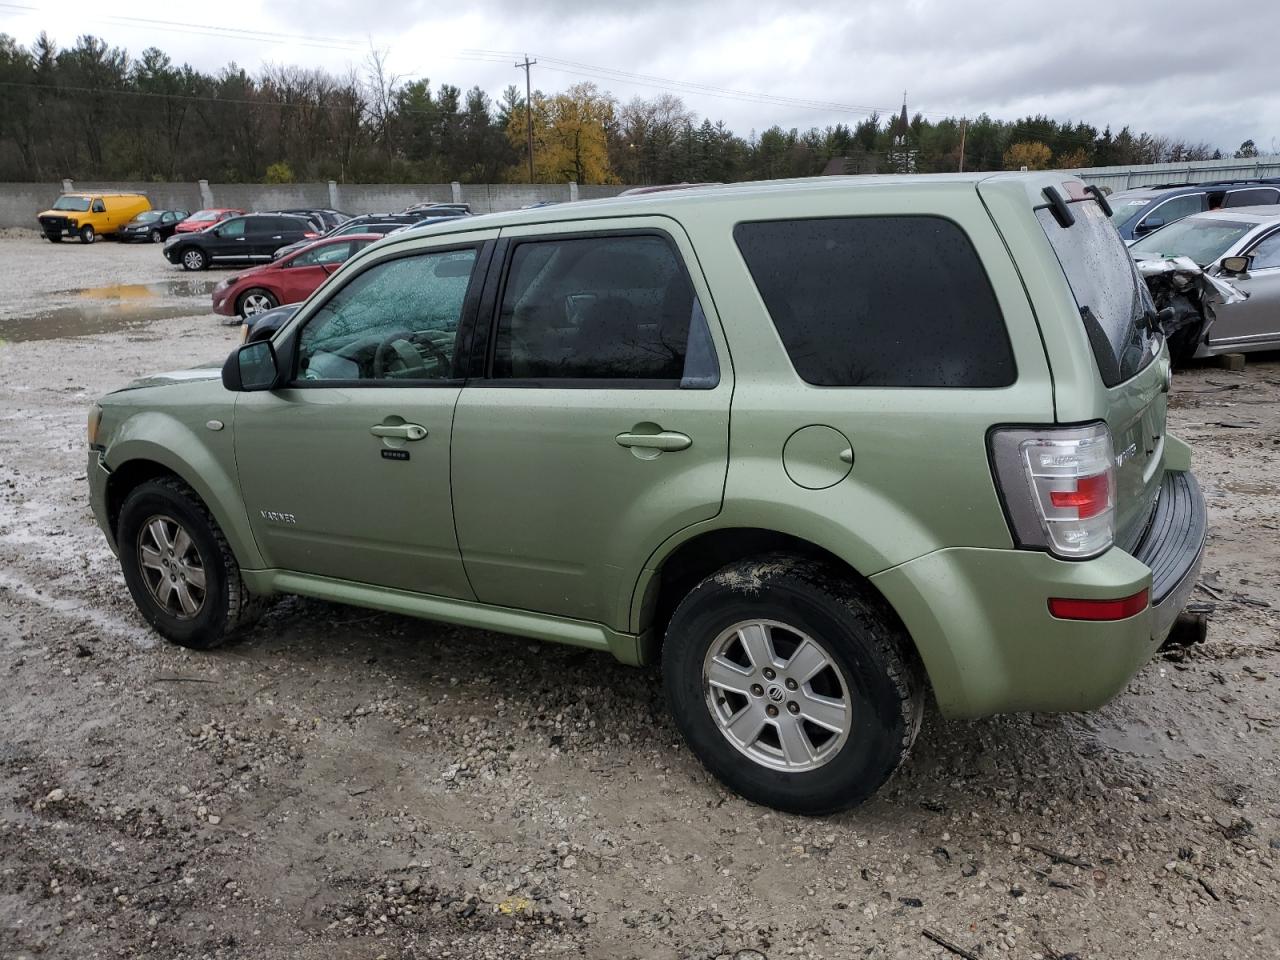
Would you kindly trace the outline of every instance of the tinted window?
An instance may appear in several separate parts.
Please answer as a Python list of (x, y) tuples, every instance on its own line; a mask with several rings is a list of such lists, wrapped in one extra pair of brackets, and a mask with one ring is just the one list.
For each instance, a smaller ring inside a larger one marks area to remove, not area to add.
[(233, 238), (245, 235), (246, 229), (246, 218), (228, 219), (217, 228), (217, 235), (222, 238)]
[(1165, 201), (1154, 208), (1144, 219), (1159, 220), (1165, 223), (1170, 223), (1205, 209), (1205, 198), (1203, 194), (1190, 194)]
[(652, 234), (524, 242), (515, 247), (510, 262), (499, 315), (493, 375), (500, 378), (667, 381), (670, 386), (709, 387), (718, 382), (718, 368), (701, 306), (676, 251), (666, 239)]
[(1236, 207), (1258, 205), (1271, 205), (1277, 203), (1280, 193), (1276, 188), (1253, 188), (1228, 191), (1223, 202), (1223, 207)]
[(299, 374), (306, 380), (370, 380), (403, 379), (437, 380), (452, 377), (456, 340), (466, 294), (477, 254), (475, 248), (415, 255), (382, 262), (362, 272), (330, 297), (304, 326), (299, 344)]
[(907, 387), (997, 387), (1012, 384), (1016, 370), (1008, 336), (990, 284), (972, 243), (957, 225), (942, 218), (917, 216), (867, 217), (741, 223), (734, 229), (735, 240), (796, 371), (808, 383), (825, 386)]
[(1264, 238), (1249, 251), (1254, 258), (1251, 266), (1252, 270), (1266, 269), (1280, 267), (1280, 230)]
[(1115, 229), (1092, 199), (1070, 203), (1076, 222), (1069, 228), (1061, 227), (1047, 208), (1037, 209), (1037, 215), (1059, 261), (1077, 303), (1104, 385), (1113, 386), (1130, 378), (1154, 358), (1149, 330), (1144, 317), (1155, 310), (1145, 284), (1140, 281), (1131, 256)]

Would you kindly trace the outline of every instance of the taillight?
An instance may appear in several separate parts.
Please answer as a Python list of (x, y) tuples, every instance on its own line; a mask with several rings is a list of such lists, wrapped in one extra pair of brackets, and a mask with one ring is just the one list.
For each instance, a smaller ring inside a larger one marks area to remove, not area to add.
[(1062, 428), (1005, 428), (994, 430), (990, 439), (993, 468), (1016, 544), (1022, 548), (1047, 550), (1064, 558), (1078, 559), (1096, 556), (1111, 546), (1114, 539), (1115, 501), (1115, 468), (1110, 430), (1101, 422), (1080, 427)]
[(1149, 592), (1146, 588), (1128, 597), (1117, 599), (1097, 599), (1051, 598), (1047, 601), (1049, 610), (1054, 618), (1090, 621), (1112, 621), (1126, 619), (1144, 611), (1148, 606)]
[(312, 231), (308, 231), (303, 234), (304, 239), (312, 239), (317, 238), (321, 236), (320, 234)]

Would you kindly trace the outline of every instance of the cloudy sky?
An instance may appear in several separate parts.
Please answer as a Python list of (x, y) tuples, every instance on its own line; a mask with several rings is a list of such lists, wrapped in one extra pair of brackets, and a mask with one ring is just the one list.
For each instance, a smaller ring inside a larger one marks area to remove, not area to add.
[(511, 65), (526, 50), (535, 60), (534, 87), (550, 92), (589, 79), (623, 100), (669, 90), (701, 115), (724, 120), (741, 135), (776, 124), (802, 128), (859, 120), (871, 110), (896, 111), (905, 91), (913, 114), (1015, 117), (1037, 112), (1119, 128), (1124, 125), (1233, 150), (1248, 137), (1265, 153), (1280, 151), (1280, 61), (1264, 38), (1280, 37), (1280, 3), (1249, 4), (1241, 16), (1210, 12), (1201, 1), (1167, 0), (1151, 5), (1059, 6), (1056, 15), (1027, 0), (875, 0), (761, 2), (737, 6), (718, 0), (472, 2), (448, 4), (423, 0), (228, 0), (198, 5), (119, 0), (20, 0), (0, 3), (0, 29), (27, 43), (45, 29), (62, 45), (89, 31), (134, 53), (155, 44), (181, 60), (210, 71), (232, 60), (252, 71), (267, 61), (340, 69), (360, 65), (371, 47), (387, 51), (394, 72), (467, 87), (478, 84), (493, 95), (524, 76)]

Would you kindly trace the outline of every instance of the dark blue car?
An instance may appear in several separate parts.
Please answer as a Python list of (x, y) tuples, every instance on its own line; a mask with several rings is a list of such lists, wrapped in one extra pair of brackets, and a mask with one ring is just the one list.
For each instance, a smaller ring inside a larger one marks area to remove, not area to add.
[(1209, 182), (1190, 185), (1161, 185), (1129, 190), (1113, 194), (1108, 199), (1113, 212), (1112, 221), (1127, 244), (1160, 227), (1195, 213), (1227, 207), (1258, 206), (1280, 203), (1280, 178)]

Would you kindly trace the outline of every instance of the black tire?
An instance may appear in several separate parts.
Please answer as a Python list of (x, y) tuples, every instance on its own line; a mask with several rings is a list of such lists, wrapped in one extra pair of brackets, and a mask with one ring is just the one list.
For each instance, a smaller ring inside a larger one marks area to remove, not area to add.
[(208, 256), (197, 247), (187, 247), (178, 252), (178, 260), (186, 271), (199, 271), (208, 268)]
[(152, 228), (148, 235), (149, 242), (154, 244), (162, 242), (163, 238), (161, 230)]
[[(175, 644), (194, 649), (209, 649), (219, 646), (251, 626), (261, 611), (261, 602), (250, 594), (241, 577), (238, 564), (220, 528), (194, 491), (178, 478), (168, 477), (144, 482), (129, 493), (122, 506), (117, 526), (117, 541), (125, 582), (142, 615), (158, 633)], [(146, 525), (158, 517), (172, 519), (188, 534), (200, 561), (205, 583), (204, 595), (194, 615), (184, 617), (160, 603), (152, 591), (141, 559)]]
[[(279, 305), (278, 299), (268, 290), (263, 288), (251, 288), (240, 295), (236, 304), (236, 313), (244, 320), (255, 314), (266, 310), (273, 309)], [(251, 297), (265, 299), (266, 305), (260, 307), (252, 313), (246, 313), (247, 304)]]
[(92, 244), (96, 238), (96, 234), (92, 225), (87, 224), (80, 228), (78, 235), (80, 242), (84, 244)]
[[(921, 725), (924, 695), (922, 675), (910, 639), (883, 601), (819, 563), (790, 556), (757, 557), (725, 567), (696, 586), (677, 607), (667, 628), (662, 655), (663, 677), (669, 708), (687, 743), (708, 769), (729, 788), (752, 801), (790, 813), (821, 816), (855, 806), (874, 794), (892, 775), (907, 756)], [(722, 731), (706, 696), (712, 688), (703, 679), (703, 665), (713, 641), (737, 623), (752, 620), (769, 620), (788, 625), (818, 642), (849, 692), (848, 736), (820, 766), (799, 773), (767, 766), (738, 749)]]

